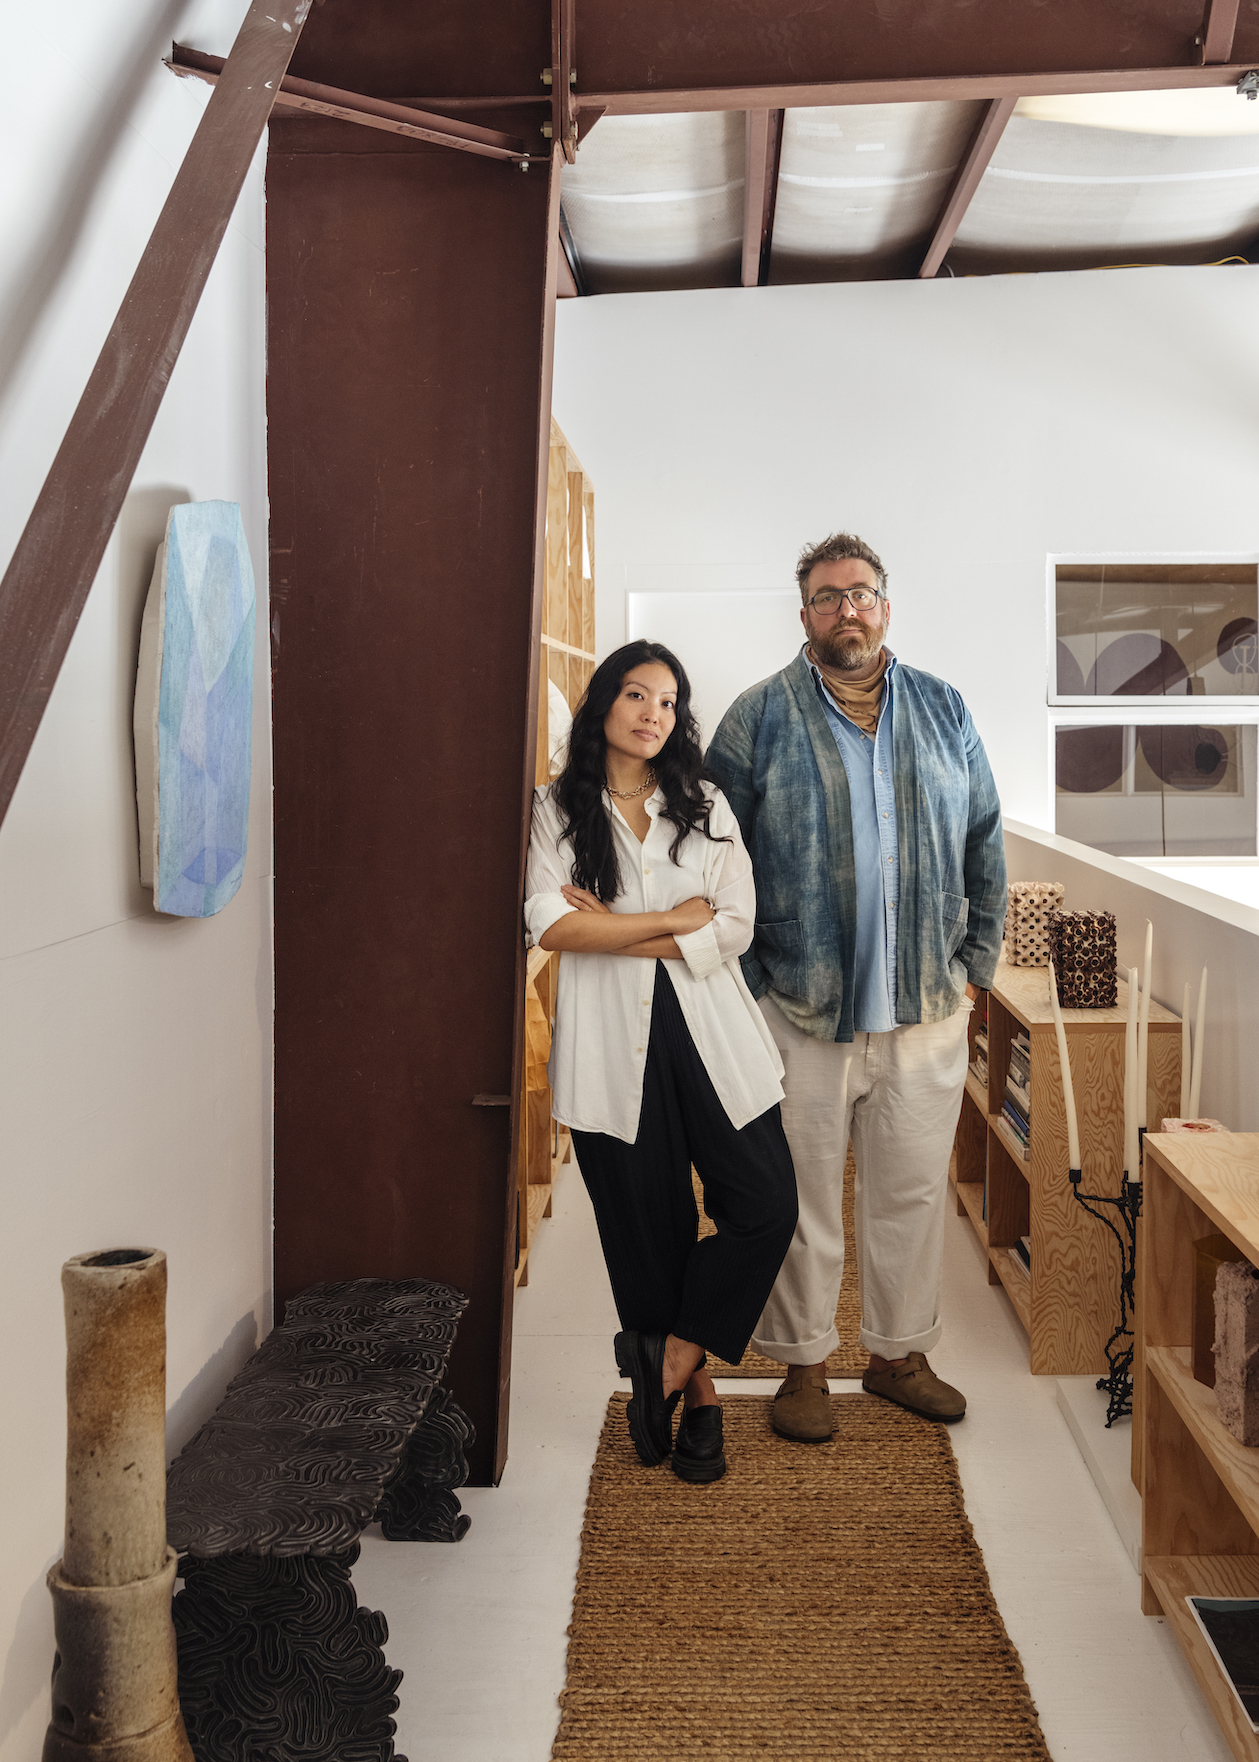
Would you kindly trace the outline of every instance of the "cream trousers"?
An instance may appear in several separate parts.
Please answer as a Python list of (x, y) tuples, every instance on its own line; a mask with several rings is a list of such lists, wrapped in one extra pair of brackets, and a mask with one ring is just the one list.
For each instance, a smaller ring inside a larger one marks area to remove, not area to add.
[(857, 1034), (851, 1045), (821, 1041), (798, 1030), (768, 997), (759, 1004), (785, 1064), (782, 1119), (795, 1167), (799, 1198), (798, 1228), (751, 1342), (765, 1356), (787, 1364), (819, 1364), (839, 1345), (835, 1316), (844, 1265), (843, 1173), (850, 1134), (855, 1157), (855, 1230), (862, 1305), (861, 1345), (888, 1360), (932, 1349), (941, 1335), (938, 1307), (949, 1162), (967, 1066), (968, 1000), (945, 1022)]

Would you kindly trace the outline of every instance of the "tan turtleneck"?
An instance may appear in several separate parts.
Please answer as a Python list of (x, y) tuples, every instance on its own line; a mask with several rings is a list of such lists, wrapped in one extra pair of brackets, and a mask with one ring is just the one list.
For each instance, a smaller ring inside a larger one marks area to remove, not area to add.
[(883, 694), (888, 655), (886, 648), (880, 651), (879, 663), (874, 674), (858, 682), (853, 682), (849, 673), (828, 666), (819, 661), (810, 645), (807, 653), (809, 661), (818, 671), (839, 708), (855, 725), (871, 736), (875, 733)]

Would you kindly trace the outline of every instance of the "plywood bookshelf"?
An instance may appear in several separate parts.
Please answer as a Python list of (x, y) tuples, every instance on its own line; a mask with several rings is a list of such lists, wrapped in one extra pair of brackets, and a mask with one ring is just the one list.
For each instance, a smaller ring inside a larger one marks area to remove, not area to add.
[[(551, 749), (548, 680), (559, 688), (571, 713), (577, 706), (595, 667), (594, 528), (594, 490), (590, 479), (557, 423), (552, 419), (549, 451), (546, 520), (546, 575), (541, 624), (542, 676), (539, 682), (535, 783), (547, 782)], [(560, 955), (534, 948), (527, 959), (525, 990), (526, 1053), (521, 1102), (518, 1164), (516, 1284), (527, 1285), (529, 1251), (542, 1220), (550, 1215), (552, 1190), (560, 1168), (572, 1156), (569, 1131), (552, 1120), (546, 1074)]]
[[(986, 999), (989, 1056), (986, 1089), (971, 1069), (966, 1079), (950, 1175), (955, 1181), (959, 1215), (969, 1216), (986, 1254), (989, 1283), (1003, 1285), (1029, 1337), (1030, 1368), (1035, 1375), (1102, 1375), (1107, 1369), (1103, 1348), (1117, 1318), (1118, 1250), (1106, 1227), (1087, 1215), (1070, 1195), (1060, 1069), (1045, 968), (1013, 968), (1003, 958)], [(1064, 1011), (1080, 1128), (1084, 1189), (1091, 1192), (1117, 1193), (1120, 1175), (1126, 987), (1121, 981), (1115, 1009)], [(1155, 1124), (1179, 1111), (1180, 1022), (1170, 1011), (1151, 1004), (1148, 1117)], [(1001, 1115), (1010, 1050), (1020, 1026), (1030, 1041), (1030, 1142), (1026, 1151)], [(1014, 1266), (1010, 1251), (1023, 1234), (1031, 1238), (1031, 1274)], [(969, 1029), (971, 1058), (982, 1023), (977, 1009)]]
[(1190, 1351), (1194, 1282), (1194, 1241), (1217, 1232), (1225, 1233), (1251, 1262), (1259, 1265), (1259, 1133), (1197, 1137), (1161, 1134), (1147, 1137), (1142, 1221), (1138, 1247), (1138, 1276), (1142, 1292), (1140, 1354), (1142, 1447), (1142, 1608), (1146, 1614), (1165, 1615), (1238, 1762), (1259, 1762), (1259, 1740), (1239, 1708), (1184, 1599), (1190, 1596), (1259, 1598), (1259, 1450), (1242, 1446), (1220, 1423), (1213, 1391), (1193, 1379)]

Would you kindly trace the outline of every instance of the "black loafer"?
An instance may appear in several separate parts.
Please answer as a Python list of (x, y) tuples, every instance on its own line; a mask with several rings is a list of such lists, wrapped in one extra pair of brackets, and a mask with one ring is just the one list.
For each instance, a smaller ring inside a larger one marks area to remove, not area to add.
[(666, 1400), (663, 1394), (663, 1366), (666, 1335), (626, 1330), (615, 1335), (614, 1344), (617, 1365), (622, 1376), (631, 1382), (633, 1393), (627, 1405), (627, 1421), (632, 1441), (641, 1461), (649, 1467), (664, 1460), (673, 1448), (672, 1414), (680, 1398), (680, 1390)]
[(671, 1460), (672, 1471), (683, 1481), (694, 1483), (714, 1482), (725, 1474), (727, 1467), (723, 1446), (723, 1420), (721, 1407), (715, 1404), (685, 1409), (678, 1429)]

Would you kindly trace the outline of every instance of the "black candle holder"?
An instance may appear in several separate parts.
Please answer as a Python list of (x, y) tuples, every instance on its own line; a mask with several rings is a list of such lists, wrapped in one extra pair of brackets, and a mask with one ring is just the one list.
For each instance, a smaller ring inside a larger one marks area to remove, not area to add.
[(1081, 1169), (1069, 1169), (1070, 1188), (1077, 1202), (1112, 1233), (1119, 1247), (1121, 1260), (1119, 1320), (1104, 1348), (1110, 1370), (1095, 1385), (1108, 1396), (1106, 1428), (1110, 1428), (1116, 1420), (1132, 1414), (1135, 1335), (1131, 1324), (1135, 1316), (1136, 1226), (1141, 1211), (1142, 1187), (1141, 1174), (1145, 1127), (1139, 1128), (1138, 1179), (1131, 1181), (1125, 1168), (1119, 1196), (1081, 1193)]

